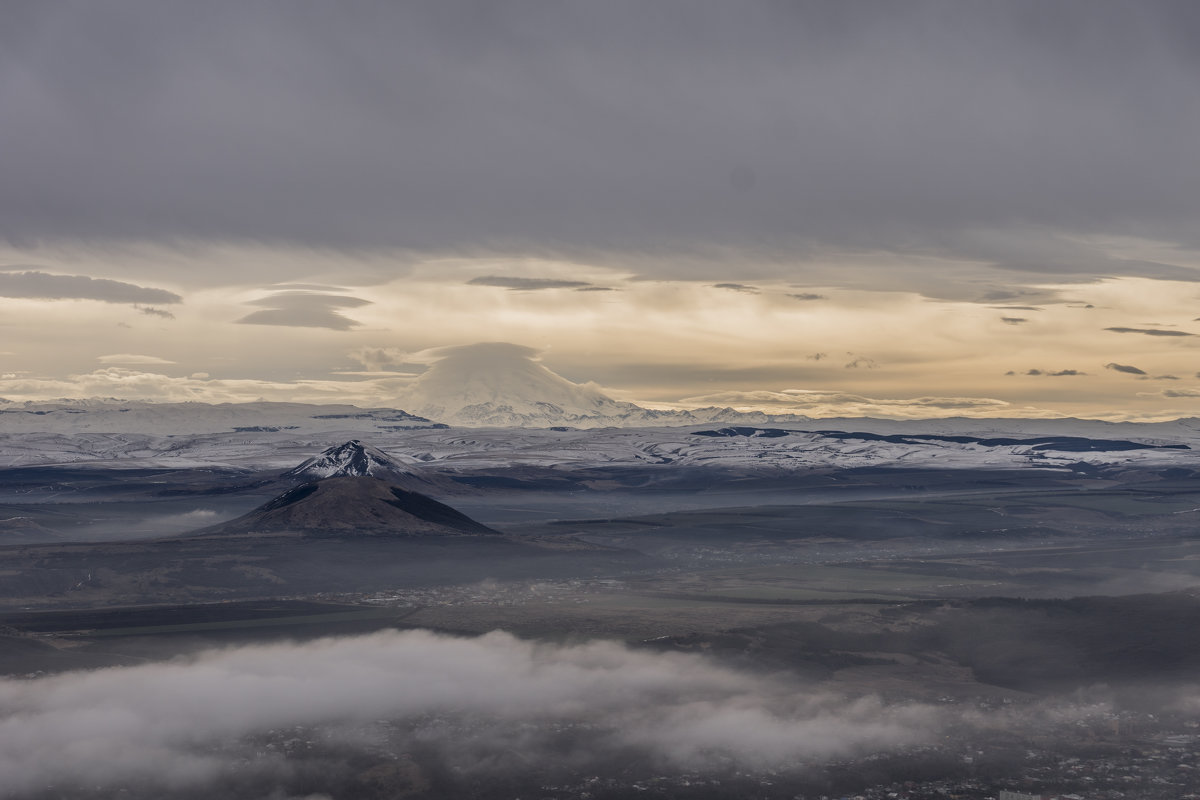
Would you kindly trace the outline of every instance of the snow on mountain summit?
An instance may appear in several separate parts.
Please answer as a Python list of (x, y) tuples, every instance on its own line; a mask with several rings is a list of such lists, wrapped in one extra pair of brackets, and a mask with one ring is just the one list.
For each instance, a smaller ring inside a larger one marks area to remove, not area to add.
[(503, 342), (490, 342), (441, 349), (430, 368), (417, 379), (405, 398), (406, 404), (424, 416), (441, 421), (469, 425), (536, 425), (619, 417), (644, 410), (635, 405), (614, 400), (606, 395), (594, 384), (577, 384), (555, 373), (537, 361), (536, 349)]
[(357, 440), (350, 440), (343, 444), (328, 448), (321, 455), (308, 460), (282, 475), (287, 478), (322, 479), (334, 477), (356, 477), (394, 475), (402, 475), (407, 473), (400, 463), (378, 449)]

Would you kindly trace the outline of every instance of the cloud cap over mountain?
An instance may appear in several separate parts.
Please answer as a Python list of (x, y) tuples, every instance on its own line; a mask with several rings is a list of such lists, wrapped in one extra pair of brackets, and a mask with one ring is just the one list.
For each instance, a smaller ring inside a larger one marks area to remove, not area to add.
[(409, 357), (415, 360), (427, 360), (431, 365), (401, 397), (401, 402), (415, 413), (440, 421), (477, 421), (480, 414), (506, 410), (514, 414), (542, 415), (549, 411), (560, 414), (588, 416), (617, 414), (637, 409), (630, 404), (617, 402), (603, 393), (596, 384), (576, 384), (562, 377), (538, 362), (539, 350), (507, 342), (487, 342), (436, 349)]

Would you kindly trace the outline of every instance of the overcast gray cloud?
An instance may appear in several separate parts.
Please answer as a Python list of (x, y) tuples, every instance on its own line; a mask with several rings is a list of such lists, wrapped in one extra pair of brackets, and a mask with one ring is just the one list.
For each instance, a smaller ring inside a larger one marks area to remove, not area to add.
[[(112, 303), (178, 303), (183, 300), (179, 295), (162, 289), (144, 287), (124, 282), (78, 275), (65, 275), (51, 274), (39, 271), (24, 271), (16, 272), (0, 271), (0, 296), (18, 298), (43, 299), (89, 299)], [(0, 199), (4, 191), (0, 189)]]
[(370, 301), (355, 297), (291, 291), (274, 293), (273, 295), (251, 302), (256, 305), (267, 306), (262, 310), (254, 312), (236, 321), (245, 324), (254, 324), (324, 328), (336, 330), (348, 330), (360, 324), (337, 311), (342, 308), (353, 308), (369, 305)]
[(549, 289), (572, 288), (580, 289), (587, 288), (593, 288), (586, 282), (580, 281), (540, 278), (490, 276), (479, 276), (466, 282), (470, 285), (474, 285), (498, 287), (521, 291)]
[(296, 4), (186, 3), (157, 0), (15, 0), (0, 9), (0, 152), (0, 235), (26, 247), (56, 239), (251, 240), (340, 248), (503, 249), (647, 255), (642, 267), (661, 276), (694, 276), (704, 261), (650, 256), (717, 253), (711, 272), (730, 271), (729, 253), (741, 253), (745, 271), (800, 272), (806, 259), (837, 251), (914, 253), (962, 258), (1028, 273), (1080, 279), (1117, 273), (1193, 279), (1191, 266), (1111, 253), (1091, 235), (1135, 235), (1195, 245), (1194, 221), (1200, 213), (1200, 163), (1193, 155), (1200, 124), (1200, 7), (1191, 2), (1096, 3), (1084, 0), (796, 2), (691, 0), (538, 3)]

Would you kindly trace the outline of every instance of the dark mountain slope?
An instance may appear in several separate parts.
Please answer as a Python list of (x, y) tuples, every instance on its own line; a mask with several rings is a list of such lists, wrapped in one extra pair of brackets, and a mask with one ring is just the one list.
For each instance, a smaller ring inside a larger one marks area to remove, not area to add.
[(502, 536), (498, 532), (423, 494), (405, 489), (374, 477), (334, 477), (293, 488), (242, 517), (196, 532), (205, 536), (286, 533), (325, 537), (359, 537)]

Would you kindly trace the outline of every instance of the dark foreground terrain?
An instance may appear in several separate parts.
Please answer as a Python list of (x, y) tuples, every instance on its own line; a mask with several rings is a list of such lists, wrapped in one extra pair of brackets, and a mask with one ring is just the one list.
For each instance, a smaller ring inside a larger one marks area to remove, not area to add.
[[(612, 475), (547, 484), (527, 475), (514, 483), (461, 476), (440, 499), (493, 532), (447, 537), (333, 536), (226, 528), (218, 535), (153, 537), (138, 531), (124, 541), (87, 541), (122, 522), (189, 513), (198, 498), (219, 498), (220, 514), (200, 515), (213, 531), (288, 490), (273, 476), (40, 472), (2, 476), (9, 508), (55, 534), (0, 548), (0, 719), (0, 767), (13, 777), (0, 797), (429, 797), (651, 798), (996, 797), (1001, 789), (1090, 798), (1179, 798), (1200, 792), (1200, 636), (1199, 482), (1189, 474), (859, 470), (793, 477)], [(107, 751), (104, 738), (125, 742), (121, 758)]]

